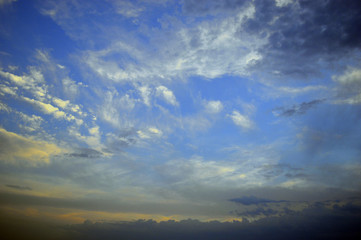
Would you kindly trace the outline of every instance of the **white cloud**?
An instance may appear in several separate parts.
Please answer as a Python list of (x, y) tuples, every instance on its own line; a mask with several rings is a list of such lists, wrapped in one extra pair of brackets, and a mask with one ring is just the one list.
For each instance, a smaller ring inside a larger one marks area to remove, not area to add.
[(38, 49), (36, 50), (36, 54), (37, 52), (36, 57), (37, 59), (45, 63), (49, 63), (51, 62), (50, 58), (51, 60), (49, 53), (47, 51)]
[(334, 103), (347, 104), (360, 104), (361, 102), (361, 69), (353, 68), (348, 68), (344, 73), (343, 75), (335, 76), (333, 76), (333, 79), (338, 85), (336, 90), (337, 94), (337, 99)]
[(3, 84), (0, 84), (0, 95), (3, 95), (8, 94), (14, 96), (16, 96), (16, 92), (18, 88), (17, 87), (13, 87), (7, 86)]
[(0, 76), (4, 77), (11, 80), (12, 81), (18, 85), (25, 85), (26, 83), (23, 79), (23, 78), (14, 74), (0, 70)]
[(77, 95), (78, 91), (78, 86), (75, 81), (71, 80), (68, 76), (66, 79), (65, 77), (62, 81), (64, 93), (70, 97), (73, 98)]
[(154, 127), (150, 127), (142, 130), (138, 130), (137, 132), (138, 136), (142, 139), (148, 139), (161, 137), (163, 133), (162, 132), (162, 131)]
[(159, 97), (163, 98), (167, 103), (172, 105), (174, 106), (178, 106), (178, 103), (175, 96), (174, 96), (173, 92), (166, 87), (164, 86), (158, 86), (156, 89), (156, 95)]
[(179, 30), (175, 35), (173, 42), (168, 43), (169, 48), (163, 49), (169, 56), (169, 52), (176, 56), (174, 59), (170, 58), (164, 58), (164, 64), (168, 73), (174, 73), (203, 76), (209, 78), (213, 78), (218, 77), (224, 74), (245, 75), (250, 74), (246, 70), (246, 68), (263, 58), (257, 50), (268, 40), (261, 40), (247, 34), (242, 34), (242, 25), (245, 20), (253, 17), (255, 12), (255, 7), (251, 4), (235, 16), (223, 19), (216, 19), (210, 22), (202, 22), (197, 26), (191, 29), (183, 28)]
[[(53, 97), (52, 100), (55, 105), (69, 112), (70, 111), (79, 114), (81, 116), (86, 116), (87, 114), (83, 112), (82, 113), (81, 106), (76, 104), (70, 103), (70, 101), (68, 100), (63, 100), (59, 98), (55, 97)], [(70, 115), (72, 114), (67, 113)]]
[(139, 91), (145, 105), (150, 106), (151, 104), (150, 105), (151, 97), (151, 89), (147, 86), (142, 86), (138, 88)]
[(52, 101), (56, 104), (54, 105), (56, 105), (61, 108), (66, 109), (69, 104), (69, 100), (63, 100), (59, 98), (53, 97)]
[(73, 126), (69, 128), (68, 129), (69, 136), (70, 135), (74, 137), (78, 140), (85, 143), (90, 147), (94, 149), (96, 149), (100, 151), (103, 147), (103, 145), (101, 143), (101, 133), (99, 130), (99, 126), (95, 126), (91, 128), (89, 128), (89, 135), (85, 135), (81, 134), (78, 128)]
[(10, 111), (11, 113), (11, 108), (10, 108), (5, 104), (1, 102), (0, 103), (0, 111), (4, 111), (9, 113)]
[(40, 127), (43, 122), (44, 121), (42, 117), (32, 114), (31, 116), (28, 115), (18, 111), (11, 108), (5, 104), (0, 102), (0, 111), (3, 111), (7, 113), (14, 114), (15, 114), (17, 119), (18, 119), (23, 123), (19, 124), (19, 127), (26, 130), (26, 131), (33, 132), (40, 129)]
[(193, 156), (189, 159), (183, 159), (171, 160), (157, 167), (161, 175), (166, 176), (167, 181), (177, 183), (177, 186), (183, 184), (187, 188), (191, 184), (196, 183), (206, 188), (210, 187), (214, 189), (219, 187), (223, 188), (236, 187), (248, 187), (272, 185), (272, 181), (276, 180), (279, 176), (275, 174), (271, 177), (267, 176), (267, 173), (277, 169), (277, 163), (279, 160), (279, 155), (272, 145), (268, 146), (267, 145), (254, 147), (255, 146), (239, 147), (237, 146), (231, 149), (228, 149), (232, 154), (224, 158), (230, 160), (219, 160), (215, 161), (211, 160), (206, 160), (201, 156)]
[(221, 184), (221, 182), (217, 181), (222, 179), (222, 183), (235, 173), (237, 169), (236, 170), (235, 164), (222, 162), (210, 161), (206, 161), (200, 156), (194, 156), (190, 159), (186, 160), (187, 159), (172, 160), (167, 162), (162, 166), (158, 168), (161, 172), (161, 174), (165, 174), (170, 180), (179, 183), (189, 183), (196, 182), (199, 184), (205, 184), (209, 183), (217, 185)]
[(58, 108), (48, 103), (45, 103), (37, 100), (22, 96), (20, 99), (33, 105), (34, 106), (38, 107), (39, 110), (45, 114), (51, 115), (57, 119), (63, 119), (69, 121), (75, 121), (78, 125), (82, 124), (82, 120), (80, 119), (75, 118), (72, 114), (62, 111)]
[[(213, 78), (221, 76), (225, 74), (238, 75), (250, 75), (248, 68), (253, 65), (258, 61), (262, 59), (262, 55), (258, 51), (263, 45), (267, 43), (267, 38), (260, 39), (256, 36), (251, 35), (242, 31), (242, 24), (248, 19), (253, 17), (255, 12), (255, 8), (252, 4), (248, 4), (248, 6), (243, 9), (235, 16), (220, 19), (218, 18), (210, 22), (201, 22), (190, 28), (188, 26), (179, 24), (174, 30), (165, 34), (161, 31), (156, 34), (156, 39), (150, 36), (150, 40), (157, 51), (157, 55), (142, 47), (140, 43), (136, 42), (131, 38), (116, 42), (101, 50), (84, 52), (83, 56), (83, 60), (87, 66), (105, 80), (110, 80), (118, 82), (123, 82), (127, 81), (136, 82), (144, 82), (156, 84), (161, 81), (170, 80), (185, 80), (184, 76), (197, 75), (209, 78)], [(129, 58), (127, 62), (118, 58), (118, 54), (125, 55)]]
[(91, 135), (96, 135), (94, 136), (99, 135), (99, 126), (94, 126), (96, 127), (89, 128), (89, 130), (88, 130)]
[(37, 99), (44, 99), (47, 94), (47, 91), (44, 78), (41, 72), (34, 67), (29, 67), (30, 74), (28, 75), (20, 76), (7, 72), (1, 71), (0, 69), (0, 76), (1, 76), (8, 79), (9, 80), (14, 84), (28, 91)]
[(294, 2), (292, 1), (294, 0), (275, 0), (277, 8), (278, 7), (284, 7)]
[(115, 2), (114, 2), (116, 9), (116, 11), (117, 13), (129, 18), (134, 18), (139, 16), (141, 12), (143, 12), (145, 9), (141, 7), (136, 6), (130, 2), (126, 1), (117, 1)]
[(236, 125), (242, 127), (242, 129), (246, 130), (250, 130), (250, 129), (254, 128), (254, 123), (250, 120), (248, 116), (242, 114), (235, 110), (231, 113), (233, 114), (228, 115)]
[(207, 113), (216, 114), (222, 111), (223, 109), (223, 105), (221, 101), (206, 101), (205, 104), (205, 109)]
[(129, 96), (129, 94), (125, 94), (120, 97), (118, 92), (114, 89), (111, 90), (104, 93), (104, 100), (103, 104), (99, 106), (99, 117), (103, 120), (109, 123), (114, 127), (119, 128), (129, 128), (133, 127), (136, 121), (132, 121), (129, 115), (130, 112), (134, 109), (136, 105), (139, 101), (138, 99), (134, 99)]
[(311, 86), (299, 87), (292, 87), (284, 86), (278, 87), (275, 89), (282, 93), (287, 94), (291, 94), (293, 95), (298, 94), (302, 94), (313, 91), (324, 90), (328, 88), (326, 86), (318, 85), (309, 85)]
[(34, 114), (30, 116), (21, 112), (15, 112), (18, 114), (25, 124), (24, 126), (20, 126), (22, 127), (28, 131), (33, 132), (39, 130), (41, 125), (43, 122), (44, 121), (42, 117), (34, 115)]

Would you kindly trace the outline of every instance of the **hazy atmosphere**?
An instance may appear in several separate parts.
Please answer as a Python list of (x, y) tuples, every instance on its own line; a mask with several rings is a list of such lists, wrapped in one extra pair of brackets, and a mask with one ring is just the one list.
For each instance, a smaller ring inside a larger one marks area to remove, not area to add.
[(0, 0), (0, 232), (12, 239), (33, 235), (49, 239), (83, 238), (164, 239), (298, 239), (351, 239), (361, 235), (361, 108), (361, 1), (357, 0), (145, 0)]

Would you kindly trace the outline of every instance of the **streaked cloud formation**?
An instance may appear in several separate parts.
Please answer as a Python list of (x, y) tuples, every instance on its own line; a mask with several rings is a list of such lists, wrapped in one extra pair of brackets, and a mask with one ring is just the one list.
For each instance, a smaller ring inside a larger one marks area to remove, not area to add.
[[(360, 204), (361, 68), (360, 62), (361, 30), (361, 3), (355, 0), (339, 1), (273, 0), (236, 1), (194, 0), (173, 1), (165, 0), (137, 1), (117, 0), (93, 1), (66, 0), (27, 1), (0, 1), (0, 179), (1, 211), (4, 216), (78, 223), (72, 227), (86, 236), (88, 227), (100, 234), (110, 221), (129, 221), (146, 218), (163, 221), (193, 218), (203, 221), (244, 221), (233, 225), (245, 229), (266, 229), (275, 218), (283, 225), (287, 220), (307, 222), (310, 216), (324, 217), (334, 223), (336, 216), (352, 221), (358, 219), (349, 211), (359, 211)], [(202, 228), (202, 223), (189, 221), (177, 223), (165, 222), (166, 227), (196, 225)], [(164, 226), (160, 223), (132, 222), (135, 228), (149, 224)], [(218, 222), (214, 225), (222, 231), (225, 226)], [(104, 225), (91, 224), (87, 219)]]

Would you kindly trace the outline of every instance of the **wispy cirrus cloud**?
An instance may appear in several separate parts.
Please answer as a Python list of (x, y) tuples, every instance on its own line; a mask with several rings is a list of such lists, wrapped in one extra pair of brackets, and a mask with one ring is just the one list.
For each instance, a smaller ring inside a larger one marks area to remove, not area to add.
[(304, 102), (298, 105), (295, 105), (289, 108), (285, 107), (280, 107), (273, 110), (273, 114), (286, 117), (290, 117), (296, 115), (300, 115), (304, 114), (310, 109), (325, 101), (325, 99), (318, 99), (307, 102)]

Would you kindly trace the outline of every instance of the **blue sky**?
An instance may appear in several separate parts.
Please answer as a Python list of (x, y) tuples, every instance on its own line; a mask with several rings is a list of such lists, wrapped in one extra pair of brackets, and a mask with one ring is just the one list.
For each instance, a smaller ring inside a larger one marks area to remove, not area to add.
[(360, 60), (360, 3), (356, 1), (294, 1), (290, 0), (260, 1), (210, 1), (124, 0), (82, 1), (78, 0), (50, 1), (0, 0), (0, 164), (1, 194), (10, 200), (1, 204), (3, 211), (21, 213), (36, 217), (75, 222), (91, 219), (95, 221), (149, 218), (159, 220), (192, 218), (206, 221), (214, 219), (221, 221), (247, 219), (251, 221), (271, 216), (287, 215), (286, 209), (302, 211), (321, 201), (330, 207), (340, 203), (360, 204), (361, 69)]

